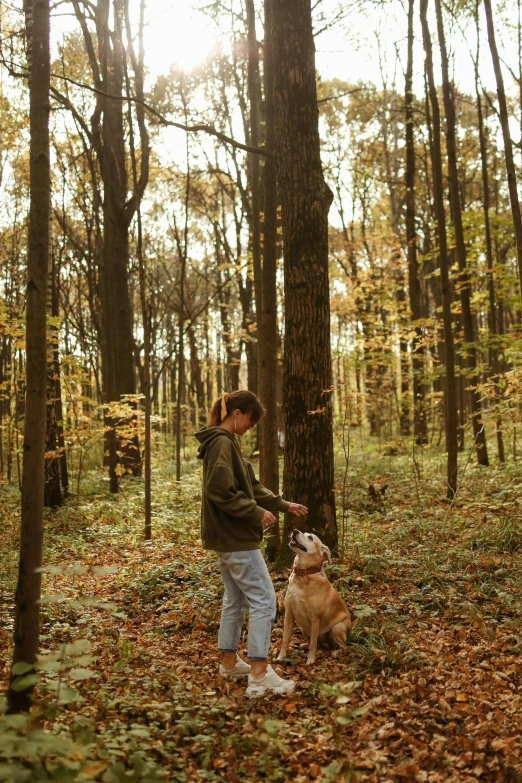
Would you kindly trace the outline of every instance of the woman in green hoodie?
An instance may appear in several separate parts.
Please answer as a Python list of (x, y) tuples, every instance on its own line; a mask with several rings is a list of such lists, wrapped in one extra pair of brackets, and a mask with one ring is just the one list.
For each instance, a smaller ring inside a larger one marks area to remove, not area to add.
[[(263, 529), (275, 523), (275, 512), (288, 512), (304, 517), (309, 511), (304, 505), (287, 502), (267, 489), (256, 478), (251, 464), (243, 458), (238, 438), (259, 422), (265, 412), (257, 396), (250, 391), (239, 390), (218, 398), (210, 411), (208, 425), (194, 434), (199, 442), (198, 456), (203, 462), (201, 534), (204, 549), (216, 551), (224, 584), (223, 607), (217, 645), (221, 653), (220, 675), (232, 678), (248, 677), (247, 696), (261, 696), (267, 692), (288, 693), (294, 689), (295, 681), (282, 679), (267, 662), (272, 625), (276, 614), (276, 596), (266, 564), (259, 548), (263, 537)], [(249, 665), (240, 659), (237, 652), (244, 616), (249, 609), (248, 648)]]

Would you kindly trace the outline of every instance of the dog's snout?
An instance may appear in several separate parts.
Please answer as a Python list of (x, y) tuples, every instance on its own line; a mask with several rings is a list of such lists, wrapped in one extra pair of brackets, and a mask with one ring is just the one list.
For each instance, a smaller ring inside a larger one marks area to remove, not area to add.
[(294, 529), (292, 533), (292, 536), (296, 536), (296, 534), (301, 534), (301, 531), (297, 529)]

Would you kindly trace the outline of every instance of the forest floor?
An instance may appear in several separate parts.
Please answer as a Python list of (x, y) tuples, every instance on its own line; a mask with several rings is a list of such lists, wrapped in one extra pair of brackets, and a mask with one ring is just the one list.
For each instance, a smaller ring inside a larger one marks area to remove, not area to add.
[[(44, 591), (47, 597), (42, 607), (42, 671), (37, 693), (49, 692), (29, 722), (0, 715), (0, 780), (169, 781), (385, 781), (522, 781), (522, 522), (521, 518), (522, 462), (484, 469), (468, 464), (456, 503), (451, 508), (444, 498), (444, 461), (426, 452), (417, 455), (419, 471), (413, 474), (411, 454), (398, 444), (396, 456), (382, 456), (378, 449), (352, 454), (347, 480), (344, 561), (337, 560), (326, 570), (354, 614), (360, 618), (346, 649), (334, 654), (322, 649), (314, 666), (305, 666), (307, 644), (296, 630), (283, 673), (297, 679), (297, 688), (289, 697), (245, 698), (245, 685), (222, 680), (217, 674), (216, 637), (220, 611), (221, 585), (214, 557), (199, 548), (199, 470), (191, 463), (180, 486), (175, 485), (171, 463), (157, 460), (153, 475), (153, 542), (143, 543), (142, 480), (125, 480), (119, 497), (110, 498), (101, 470), (86, 474), (80, 499), (70, 499), (64, 508), (46, 515)], [(0, 553), (0, 661), (4, 689), (9, 665), (17, 557), (18, 493), (3, 487), (3, 520)], [(274, 628), (272, 654), (277, 652), (282, 632), (282, 615)], [(281, 604), (288, 574), (273, 576)], [(368, 485), (389, 486), (376, 502), (369, 497)]]

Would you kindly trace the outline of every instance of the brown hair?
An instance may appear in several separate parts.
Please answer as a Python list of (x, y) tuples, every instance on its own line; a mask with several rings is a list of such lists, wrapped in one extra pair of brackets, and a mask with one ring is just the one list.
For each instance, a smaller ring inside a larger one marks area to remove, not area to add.
[(244, 414), (249, 413), (252, 424), (257, 424), (264, 415), (265, 411), (259, 399), (254, 393), (247, 390), (238, 390), (227, 394), (225, 393), (215, 401), (210, 411), (207, 424), (210, 426), (218, 426), (223, 420), (222, 414), (223, 404), (225, 408), (227, 416), (231, 414), (234, 410), (238, 409)]

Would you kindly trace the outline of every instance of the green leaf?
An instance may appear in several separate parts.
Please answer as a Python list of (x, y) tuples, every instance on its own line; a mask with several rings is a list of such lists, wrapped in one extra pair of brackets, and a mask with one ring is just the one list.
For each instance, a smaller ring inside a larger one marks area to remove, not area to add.
[(14, 664), (12, 668), (12, 675), (19, 676), (25, 674), (28, 672), (33, 670), (33, 665), (25, 662), (20, 661)]
[(354, 615), (358, 618), (364, 618), (369, 617), (377, 613), (371, 606), (365, 605), (359, 605), (355, 607)]
[(134, 728), (130, 729), (129, 734), (133, 735), (134, 736), (143, 738), (147, 738), (151, 735), (150, 734), (149, 730), (144, 727), (139, 727), (141, 728)]
[(76, 681), (88, 679), (96, 675), (96, 672), (90, 669), (84, 668), (75, 668), (70, 670), (69, 674), (71, 678)]
[(17, 677), (13, 680), (10, 687), (13, 691), (18, 692), (25, 690), (35, 685), (40, 679), (37, 674), (32, 674), (24, 676)]
[(89, 596), (88, 596), (70, 601), (70, 605), (74, 608), (80, 608), (84, 606), (90, 606), (95, 608), (102, 609), (108, 611), (113, 611), (118, 608), (116, 604), (109, 602), (101, 601)]
[(52, 672), (56, 673), (62, 670), (64, 667), (63, 663), (53, 657), (52, 658), (49, 656), (39, 661), (35, 664), (35, 668), (39, 671), (43, 671)]
[(93, 566), (91, 569), (92, 573), (96, 575), (103, 575), (117, 573), (119, 570), (118, 566), (100, 567)]
[(270, 737), (276, 737), (279, 733), (284, 725), (283, 721), (275, 719), (268, 719), (263, 722), (263, 727), (264, 729)]
[(80, 638), (71, 643), (64, 646), (63, 653), (64, 656), (73, 656), (81, 654), (86, 652), (91, 648), (91, 643), (88, 639)]
[(371, 708), (367, 705), (366, 705), (355, 708), (351, 711), (351, 715), (354, 717), (358, 717), (366, 713)]
[(81, 702), (86, 701), (77, 690), (69, 686), (65, 685), (61, 682), (59, 690), (57, 693), (58, 701), (65, 704), (73, 702)]

